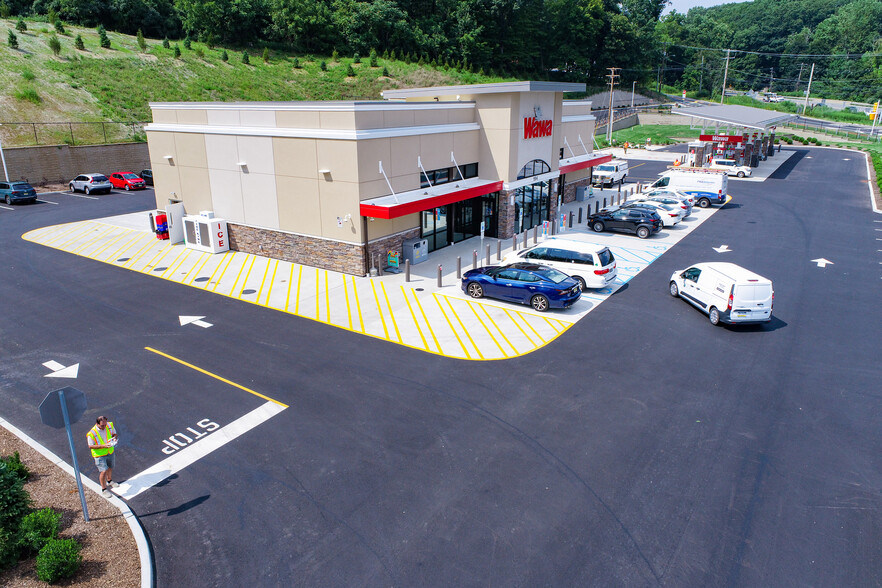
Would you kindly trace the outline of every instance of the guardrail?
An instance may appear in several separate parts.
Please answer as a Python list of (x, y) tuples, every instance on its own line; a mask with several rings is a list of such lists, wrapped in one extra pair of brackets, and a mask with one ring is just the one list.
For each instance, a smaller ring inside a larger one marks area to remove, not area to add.
[(65, 122), (0, 122), (0, 140), (4, 147), (22, 147), (60, 144), (75, 145), (90, 145), (127, 142), (146, 142), (144, 128), (149, 122), (142, 121), (120, 122), (81, 122), (67, 121)]

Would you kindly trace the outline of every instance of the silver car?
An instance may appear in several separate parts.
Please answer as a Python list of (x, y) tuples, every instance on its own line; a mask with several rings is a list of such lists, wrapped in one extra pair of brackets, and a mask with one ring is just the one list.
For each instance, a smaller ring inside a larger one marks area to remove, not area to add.
[(74, 179), (69, 182), (69, 187), (72, 192), (82, 191), (87, 195), (94, 193), (111, 193), (112, 185), (105, 175), (98, 173), (88, 173), (79, 175)]

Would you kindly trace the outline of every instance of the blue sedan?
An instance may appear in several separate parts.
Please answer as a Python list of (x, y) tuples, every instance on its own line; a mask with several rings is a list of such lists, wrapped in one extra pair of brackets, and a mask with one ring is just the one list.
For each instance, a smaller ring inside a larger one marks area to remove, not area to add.
[(463, 275), (461, 286), (463, 291), (473, 298), (489, 297), (497, 299), (531, 305), (533, 309), (541, 312), (551, 308), (567, 308), (576, 302), (581, 296), (580, 284), (573, 278), (553, 268), (532, 263), (516, 263), (511, 265), (500, 267), (486, 267), (470, 270)]

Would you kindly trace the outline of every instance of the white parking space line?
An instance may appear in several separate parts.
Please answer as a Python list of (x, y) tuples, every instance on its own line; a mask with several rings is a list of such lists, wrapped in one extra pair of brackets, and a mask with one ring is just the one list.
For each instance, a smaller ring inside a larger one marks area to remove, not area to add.
[(82, 195), (74, 193), (65, 193), (65, 194), (76, 197), (81, 198), (83, 198), (97, 200), (98, 198), (83, 194)]
[(0, 209), (2, 209), (14, 211), (16, 209), (9, 207), (0, 205)]
[(225, 426), (220, 428), (179, 450), (169, 457), (130, 478), (118, 486), (114, 493), (125, 499), (131, 499), (209, 454), (258, 426), (283, 411), (286, 407), (275, 402), (267, 402), (256, 409)]
[(41, 199), (37, 199), (37, 202), (46, 203), (56, 205), (57, 205), (60, 203), (51, 201)]

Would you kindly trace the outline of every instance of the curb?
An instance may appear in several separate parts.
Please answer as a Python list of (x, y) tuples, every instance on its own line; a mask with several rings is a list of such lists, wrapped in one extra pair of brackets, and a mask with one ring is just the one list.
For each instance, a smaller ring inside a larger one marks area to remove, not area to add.
[[(82, 484), (118, 508), (131, 531), (135, 540), (139, 554), (141, 573), (141, 588), (154, 588), (154, 578), (153, 557), (146, 534), (137, 517), (123, 500), (115, 496), (109, 498), (102, 496), (100, 485), (89, 478), (81, 476)], [(45, 447), (40, 444), (25, 433), (4, 419), (0, 416), (0, 425), (16, 436), (72, 477), (74, 476), (73, 468)]]

